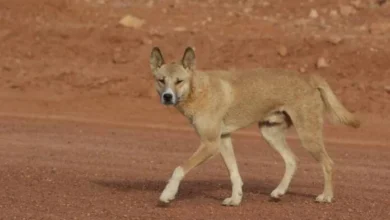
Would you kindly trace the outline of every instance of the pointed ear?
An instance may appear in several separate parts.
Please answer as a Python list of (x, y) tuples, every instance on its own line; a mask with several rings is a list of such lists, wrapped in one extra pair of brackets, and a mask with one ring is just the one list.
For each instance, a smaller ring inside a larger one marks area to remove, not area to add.
[(152, 50), (150, 58), (150, 66), (152, 71), (154, 71), (161, 67), (164, 63), (165, 63), (161, 52), (159, 48), (158, 47), (154, 47)]
[(182, 64), (185, 69), (195, 70), (196, 64), (195, 56), (195, 52), (194, 52), (193, 48), (189, 47), (188, 46), (185, 50), (184, 54), (182, 58)]

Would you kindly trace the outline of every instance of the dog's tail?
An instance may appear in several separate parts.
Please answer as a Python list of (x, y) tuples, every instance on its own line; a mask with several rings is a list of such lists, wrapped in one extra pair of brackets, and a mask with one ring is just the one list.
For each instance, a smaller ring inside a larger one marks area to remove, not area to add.
[(327, 82), (323, 78), (318, 75), (313, 75), (310, 77), (310, 81), (312, 85), (313, 86), (319, 90), (322, 99), (325, 105), (325, 110), (330, 114), (331, 118), (333, 121), (337, 121), (349, 126), (356, 128), (360, 127), (360, 122), (356, 117), (355, 115), (354, 115), (346, 109), (338, 99), (332, 90)]

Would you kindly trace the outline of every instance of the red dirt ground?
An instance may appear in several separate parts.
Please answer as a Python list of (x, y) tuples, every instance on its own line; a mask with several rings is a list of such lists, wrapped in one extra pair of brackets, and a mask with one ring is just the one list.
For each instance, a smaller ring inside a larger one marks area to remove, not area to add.
[[(388, 208), (390, 203), (390, 75), (390, 2), (379, 5), (376, 1), (280, 0), (270, 1), (200, 0), (196, 1), (90, 0), (0, 0), (0, 121), (0, 219), (365, 219), (390, 219)], [(219, 204), (230, 192), (230, 181), (221, 159), (217, 157), (191, 172), (183, 182), (177, 199), (168, 208), (157, 207), (158, 197), (173, 169), (196, 149), (198, 140), (182, 116), (173, 109), (161, 106), (153, 88), (148, 62), (151, 47), (158, 45), (168, 60), (180, 58), (186, 45), (196, 47), (198, 68), (250, 68), (258, 66), (296, 69), (306, 73), (318, 72), (327, 79), (346, 107), (362, 118), (362, 127), (357, 130), (341, 126), (325, 125), (326, 147), (336, 164), (334, 179), (336, 198), (333, 204), (316, 204), (313, 198), (322, 191), (322, 175), (319, 165), (300, 147), (294, 131), (289, 134), (289, 141), (300, 158), (300, 165), (289, 192), (279, 203), (269, 201), (269, 194), (282, 178), (284, 165), (280, 157), (264, 143), (254, 126), (234, 134), (237, 157), (244, 183), (244, 199), (240, 207), (224, 207)], [(123, 27), (117, 22), (127, 13), (145, 20), (145, 24), (138, 28)], [(315, 63), (322, 56), (328, 61), (329, 67), (317, 69)], [(287, 56), (279, 56), (278, 49), (282, 44), (287, 50)], [(319, 15), (316, 19), (308, 17), (311, 9), (316, 9)], [(335, 35), (343, 40), (338, 43), (329, 42)]]

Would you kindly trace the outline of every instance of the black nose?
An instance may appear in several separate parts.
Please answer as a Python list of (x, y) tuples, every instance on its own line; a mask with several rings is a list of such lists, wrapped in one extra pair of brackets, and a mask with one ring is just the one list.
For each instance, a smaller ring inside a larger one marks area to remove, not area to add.
[(168, 102), (172, 101), (173, 95), (169, 93), (165, 93), (164, 95), (163, 93), (163, 97), (164, 101)]

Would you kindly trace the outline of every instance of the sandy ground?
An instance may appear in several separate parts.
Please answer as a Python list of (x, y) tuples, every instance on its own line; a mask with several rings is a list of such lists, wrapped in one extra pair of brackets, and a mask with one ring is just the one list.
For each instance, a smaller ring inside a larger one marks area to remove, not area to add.
[[(234, 1), (200, 0), (196, 1), (52, 0), (0, 0), (0, 219), (266, 219), (389, 219), (390, 192), (390, 116), (390, 3), (383, 1), (296, 1)], [(157, 207), (158, 197), (174, 167), (191, 155), (198, 145), (197, 138), (182, 116), (173, 109), (161, 106), (153, 88), (148, 63), (151, 47), (158, 45), (169, 60), (178, 59), (187, 45), (196, 47), (199, 68), (225, 68), (280, 67), (298, 70), (302, 74), (317, 72), (327, 79), (346, 107), (361, 117), (363, 124), (359, 130), (325, 124), (326, 146), (336, 165), (334, 179), (336, 198), (333, 204), (316, 204), (313, 198), (322, 191), (322, 175), (319, 165), (301, 148), (294, 132), (289, 133), (289, 142), (300, 159), (299, 169), (288, 194), (279, 202), (269, 201), (269, 194), (282, 177), (284, 166), (279, 155), (267, 146), (253, 126), (234, 134), (237, 157), (244, 183), (244, 200), (240, 207), (224, 207), (219, 204), (230, 192), (230, 180), (219, 156), (191, 172), (182, 183), (178, 197), (168, 208)], [(144, 24), (136, 28), (120, 26), (119, 20), (129, 14), (142, 19)], [(318, 58), (325, 58), (326, 67), (316, 68)]]

